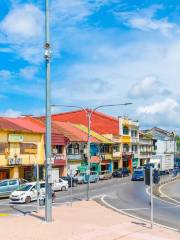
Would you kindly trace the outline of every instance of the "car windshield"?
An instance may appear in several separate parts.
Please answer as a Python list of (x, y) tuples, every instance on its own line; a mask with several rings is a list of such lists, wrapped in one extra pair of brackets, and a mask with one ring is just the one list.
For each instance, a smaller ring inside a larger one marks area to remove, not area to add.
[(20, 186), (19, 186), (17, 190), (18, 191), (26, 191), (31, 190), (29, 189), (33, 186), (29, 184), (25, 184)]
[(134, 171), (134, 174), (139, 175), (143, 174), (143, 171)]

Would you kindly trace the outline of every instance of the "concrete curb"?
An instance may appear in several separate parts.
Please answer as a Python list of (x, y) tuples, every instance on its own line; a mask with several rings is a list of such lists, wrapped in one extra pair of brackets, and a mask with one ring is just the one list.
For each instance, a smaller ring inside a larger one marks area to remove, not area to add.
[(176, 176), (178, 177), (174, 177), (170, 179), (168, 179), (164, 181), (163, 181), (159, 184), (153, 186), (153, 195), (154, 195), (159, 198), (168, 202), (172, 203), (176, 203), (178, 202), (174, 199), (169, 197), (162, 192), (161, 189), (163, 186), (169, 183), (180, 180), (180, 176)]

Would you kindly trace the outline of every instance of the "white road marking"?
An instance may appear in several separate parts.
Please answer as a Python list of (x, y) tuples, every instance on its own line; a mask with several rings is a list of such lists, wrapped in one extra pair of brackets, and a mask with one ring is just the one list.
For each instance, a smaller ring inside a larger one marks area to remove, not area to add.
[[(140, 217), (138, 217), (132, 214), (130, 214), (124, 211), (113, 206), (105, 201), (104, 199), (106, 196), (105, 194), (101, 199), (102, 202), (108, 207), (115, 210), (115, 211), (120, 212), (120, 213), (128, 216), (139, 220), (147, 223), (151, 223), (151, 221), (144, 219)], [(156, 222), (154, 222), (155, 225), (161, 227), (171, 230), (178, 232), (180, 231), (178, 229), (169, 227), (165, 225), (160, 224)]]
[[(173, 202), (177, 202), (175, 203), (180, 204), (180, 201), (178, 201), (175, 199), (169, 196), (162, 191), (162, 188), (168, 184), (173, 183), (171, 182), (167, 183), (166, 183), (160, 186), (159, 189), (160, 194), (161, 194), (167, 198), (173, 201)], [(180, 181), (180, 180), (174, 180), (176, 181), (172, 181), (175, 182)]]
[[(176, 206), (179, 206), (177, 204), (170, 202), (166, 200), (160, 198), (154, 195), (153, 194), (153, 198), (162, 202)], [(146, 188), (146, 192), (150, 197), (149, 188), (149, 187)]]

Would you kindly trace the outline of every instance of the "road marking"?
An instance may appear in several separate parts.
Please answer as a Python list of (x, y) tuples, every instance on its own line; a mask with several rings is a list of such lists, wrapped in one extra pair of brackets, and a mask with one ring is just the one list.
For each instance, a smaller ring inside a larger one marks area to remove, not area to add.
[[(139, 220), (144, 222), (151, 223), (151, 221), (144, 219), (140, 217), (138, 217), (132, 214), (130, 214), (124, 211), (113, 206), (105, 201), (104, 199), (106, 196), (105, 194), (101, 199), (102, 202), (108, 207), (118, 212), (120, 212), (120, 213), (128, 216)], [(160, 224), (156, 222), (154, 222), (155, 225), (161, 227), (171, 230), (178, 232), (180, 231), (178, 229), (169, 227), (165, 225)]]
[(10, 215), (11, 214), (5, 213), (0, 213), (0, 217), (6, 217)]
[[(164, 193), (161, 189), (168, 184), (175, 182), (180, 181), (180, 180), (175, 180), (175, 181), (167, 183), (164, 184), (159, 187), (159, 190), (160, 194), (161, 194), (167, 198), (179, 204), (180, 204), (180, 201), (178, 201), (175, 199), (171, 197)], [(168, 201), (167, 200), (167, 202), (168, 202)]]
[[(169, 204), (176, 206), (180, 206), (176, 204), (163, 199), (161, 199), (161, 198), (154, 195), (153, 194), (153, 198), (159, 201)], [(146, 190), (147, 195), (149, 195), (150, 197), (150, 195), (149, 191), (150, 187), (147, 187)]]
[(143, 210), (149, 210), (151, 208), (128, 208), (130, 209), (126, 208), (128, 209), (121, 209), (119, 210), (126, 211), (130, 211)]

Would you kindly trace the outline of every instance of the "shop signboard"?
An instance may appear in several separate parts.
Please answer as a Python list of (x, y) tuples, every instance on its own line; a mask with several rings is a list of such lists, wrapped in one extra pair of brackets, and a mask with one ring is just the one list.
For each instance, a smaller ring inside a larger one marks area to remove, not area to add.
[(18, 134), (9, 134), (8, 139), (9, 142), (16, 143), (23, 142), (23, 136)]
[(134, 168), (136, 168), (138, 165), (138, 158), (133, 158), (132, 163)]

